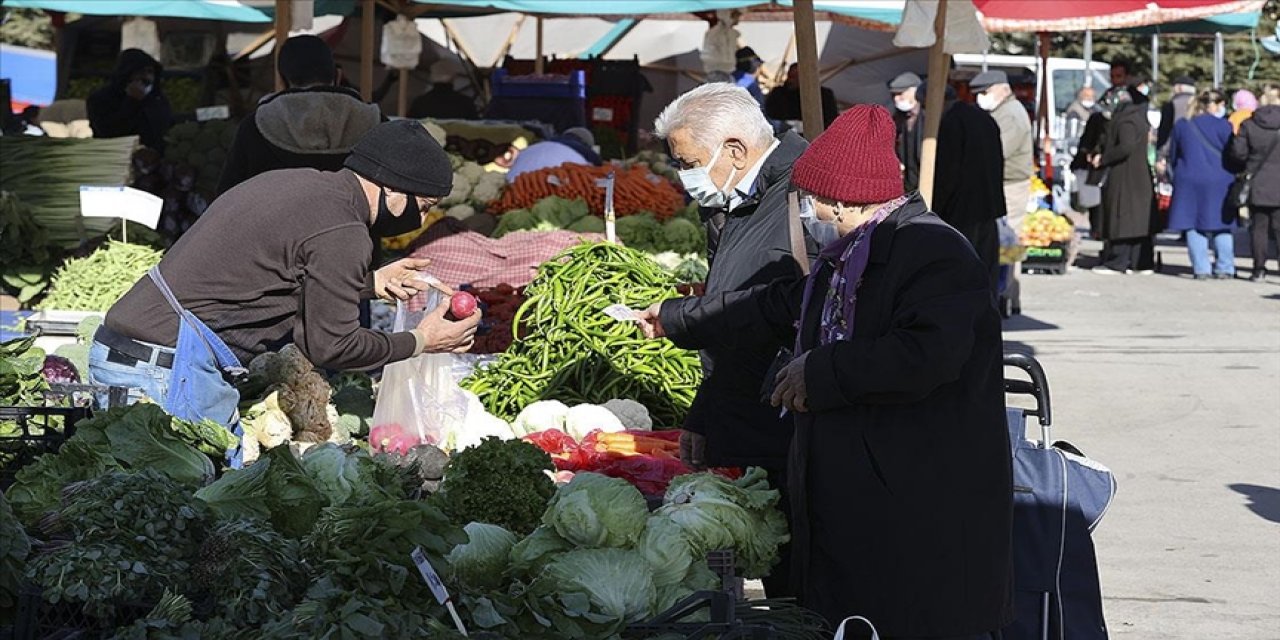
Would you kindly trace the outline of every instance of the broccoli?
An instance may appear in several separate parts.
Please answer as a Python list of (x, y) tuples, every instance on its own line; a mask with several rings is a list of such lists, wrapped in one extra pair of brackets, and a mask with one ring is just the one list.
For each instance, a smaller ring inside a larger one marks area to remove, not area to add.
[(702, 227), (683, 218), (675, 218), (670, 220), (663, 225), (663, 248), (680, 254), (697, 253), (705, 247), (705, 235)]

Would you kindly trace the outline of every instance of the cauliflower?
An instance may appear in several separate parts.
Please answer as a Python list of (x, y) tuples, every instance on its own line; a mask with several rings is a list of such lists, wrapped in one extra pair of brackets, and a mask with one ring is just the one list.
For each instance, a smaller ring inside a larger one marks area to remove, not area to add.
[(244, 413), (241, 423), (244, 434), (242, 441), (244, 452), (244, 463), (249, 463), (257, 459), (260, 449), (270, 449), (290, 440), (292, 433), (292, 426), (287, 414), (280, 408), (278, 392), (272, 392), (262, 401), (252, 406)]
[(505, 177), (501, 174), (493, 172), (486, 172), (475, 184), (472, 191), (472, 199), (478, 203), (485, 204), (498, 200), (501, 196), (502, 192), (506, 185)]
[(474, 162), (468, 161), (458, 168), (455, 175), (464, 178), (469, 185), (473, 185), (480, 181), (485, 172), (482, 166)]
[(471, 196), (472, 190), (471, 183), (460, 172), (453, 175), (452, 189), (448, 195), (440, 201), (441, 205), (446, 207), (467, 202)]
[(589, 404), (581, 404), (569, 409), (566, 417), (565, 430), (569, 435), (580, 441), (593, 431), (598, 430), (605, 432), (617, 432), (624, 431), (625, 427), (616, 415), (608, 409), (602, 406)]
[(570, 411), (569, 407), (560, 401), (552, 400), (545, 400), (531, 403), (522, 410), (510, 425), (515, 436), (519, 437), (551, 429), (565, 431), (566, 418)]
[(479, 445), (484, 438), (495, 437), (506, 441), (517, 438), (512, 425), (501, 419), (488, 413), (483, 404), (474, 393), (462, 390), (467, 400), (466, 416), (465, 421), (451, 423), (443, 435), (442, 442), (446, 451), (458, 451)]
[(421, 123), (435, 141), (442, 147), (446, 146), (447, 132), (440, 126), (433, 122), (423, 120)]
[(684, 259), (681, 255), (671, 251), (666, 251), (661, 253), (653, 254), (650, 256), (658, 265), (668, 272), (674, 272)]
[(464, 220), (476, 214), (475, 208), (468, 204), (457, 204), (452, 206), (445, 212), (447, 216), (455, 219)]
[(614, 398), (604, 403), (603, 407), (613, 413), (627, 430), (652, 430), (652, 420), (648, 409), (639, 402), (628, 399), (618, 399)]

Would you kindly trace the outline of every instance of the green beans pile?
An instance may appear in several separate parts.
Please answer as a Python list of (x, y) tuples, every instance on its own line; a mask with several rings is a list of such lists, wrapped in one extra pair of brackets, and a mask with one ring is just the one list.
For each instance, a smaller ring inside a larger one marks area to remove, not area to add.
[(67, 260), (55, 273), (48, 294), (37, 307), (41, 309), (105, 312), (131, 288), (153, 266), (159, 263), (163, 254), (159, 251), (150, 247), (114, 241), (109, 241), (87, 257)]
[(554, 399), (569, 403), (602, 403), (615, 397), (635, 400), (648, 407), (656, 426), (675, 427), (681, 424), (701, 380), (701, 364), (696, 352), (681, 349), (666, 340), (646, 340), (636, 324), (616, 321), (603, 313), (603, 309), (618, 302), (641, 310), (653, 302), (678, 296), (673, 279), (646, 254), (610, 243), (586, 243), (569, 249), (539, 267), (538, 274), (525, 291), (526, 300), (513, 321), (514, 343), (496, 362), (475, 372), (461, 384), (478, 395), (490, 413), (511, 421), (526, 405), (538, 400)]

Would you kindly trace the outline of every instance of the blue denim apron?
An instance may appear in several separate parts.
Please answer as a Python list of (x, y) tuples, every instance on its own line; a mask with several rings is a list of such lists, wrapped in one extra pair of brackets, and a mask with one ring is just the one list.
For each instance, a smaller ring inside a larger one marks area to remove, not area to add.
[[(164, 408), (171, 415), (190, 421), (199, 421), (206, 418), (221, 424), (238, 436), (243, 436), (238, 411), (240, 394), (227, 379), (245, 375), (247, 371), (227, 345), (209, 328), (193, 314), (182, 307), (161, 275), (158, 267), (154, 267), (147, 273), (179, 317), (179, 330), (170, 382)], [(229, 464), (233, 469), (242, 467), (242, 447), (237, 447), (228, 453)]]

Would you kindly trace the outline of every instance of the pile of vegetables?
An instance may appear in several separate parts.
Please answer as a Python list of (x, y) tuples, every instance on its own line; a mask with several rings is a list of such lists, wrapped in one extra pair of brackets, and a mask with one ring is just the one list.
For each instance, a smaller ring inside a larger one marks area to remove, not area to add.
[(195, 190), (212, 202), (229, 151), (233, 143), (238, 126), (238, 121), (216, 119), (200, 122), (187, 122), (173, 126), (166, 135), (165, 159), (194, 169), (195, 181)]
[(697, 353), (677, 348), (668, 341), (646, 341), (635, 323), (617, 321), (602, 313), (607, 306), (620, 303), (636, 309), (677, 295), (673, 279), (643, 253), (608, 243), (585, 243), (569, 249), (540, 266), (536, 278), (525, 290), (526, 300), (514, 321), (515, 342), (493, 364), (483, 367), (461, 382), (463, 388), (475, 393), (491, 415), (512, 421), (524, 407), (538, 400), (554, 399), (572, 403), (601, 403), (613, 398), (630, 398), (648, 407), (657, 425), (674, 426), (681, 424), (701, 380), (701, 366)]
[(497, 172), (488, 172), (478, 163), (463, 159), (459, 156), (450, 155), (454, 165), (453, 186), (451, 191), (438, 205), (445, 210), (445, 214), (456, 219), (467, 219), (479, 211), (483, 211), (500, 198), (506, 186), (505, 175)]
[(146, 275), (148, 270), (159, 263), (164, 254), (148, 246), (127, 243), (110, 240), (87, 257), (69, 259), (54, 274), (50, 288), (37, 308), (64, 310), (105, 312), (131, 289), (136, 282)]
[(26, 304), (46, 289), (57, 252), (49, 242), (47, 230), (34, 218), (30, 208), (22, 203), (16, 194), (0, 190), (0, 275), (5, 289), (13, 293), (20, 303)]
[(512, 322), (517, 311), (525, 299), (521, 291), (507, 284), (501, 284), (492, 288), (473, 290), (482, 305), (483, 317), (481, 328), (483, 332), (478, 334), (470, 353), (483, 354), (501, 353), (509, 347), (513, 339)]
[(520, 174), (506, 189), (499, 200), (492, 204), (491, 210), (498, 213), (530, 208), (539, 201), (550, 196), (584, 200), (593, 214), (603, 215), (605, 208), (605, 188), (596, 183), (611, 174), (615, 174), (614, 205), (616, 215), (622, 217), (645, 211), (651, 212), (660, 220), (666, 220), (686, 205), (684, 195), (669, 181), (640, 166), (625, 168), (609, 165), (599, 167), (567, 163), (562, 165)]
[(679, 185), (678, 169), (673, 165), (669, 156), (661, 151), (639, 151), (635, 156), (623, 161), (623, 166), (627, 168), (637, 166), (647, 169), (671, 182), (675, 185)]

